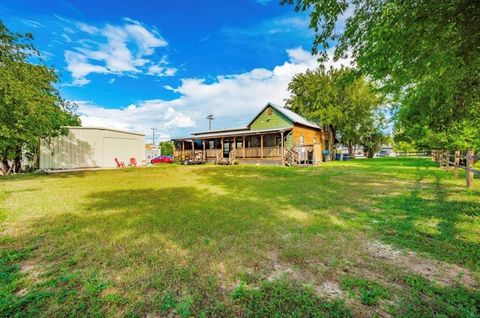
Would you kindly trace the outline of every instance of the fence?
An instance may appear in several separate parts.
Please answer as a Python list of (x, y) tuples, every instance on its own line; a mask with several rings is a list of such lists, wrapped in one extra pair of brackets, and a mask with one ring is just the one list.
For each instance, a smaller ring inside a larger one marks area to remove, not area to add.
[(420, 152), (396, 152), (395, 155), (397, 157), (430, 157), (432, 152), (430, 151), (422, 151)]
[(480, 158), (480, 153), (474, 156), (474, 152), (471, 150), (465, 152), (457, 151), (453, 153), (449, 151), (433, 150), (432, 153), (432, 160), (438, 163), (446, 169), (449, 170), (453, 167), (455, 177), (458, 177), (458, 170), (462, 169), (466, 171), (466, 184), (469, 188), (473, 186), (474, 175), (480, 176), (480, 170), (474, 169), (474, 165)]

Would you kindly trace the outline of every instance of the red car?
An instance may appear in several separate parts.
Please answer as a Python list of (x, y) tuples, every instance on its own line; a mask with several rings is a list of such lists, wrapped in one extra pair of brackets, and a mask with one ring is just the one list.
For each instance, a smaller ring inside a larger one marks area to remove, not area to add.
[(167, 163), (173, 163), (173, 158), (170, 156), (158, 156), (150, 160), (152, 164)]

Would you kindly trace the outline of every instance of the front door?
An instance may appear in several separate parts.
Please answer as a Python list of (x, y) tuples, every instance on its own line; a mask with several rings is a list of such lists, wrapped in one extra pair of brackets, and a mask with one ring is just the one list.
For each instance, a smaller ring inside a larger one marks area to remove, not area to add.
[(232, 139), (224, 139), (223, 152), (223, 157), (225, 158), (229, 158), (229, 154), (232, 149), (232, 145), (233, 141)]

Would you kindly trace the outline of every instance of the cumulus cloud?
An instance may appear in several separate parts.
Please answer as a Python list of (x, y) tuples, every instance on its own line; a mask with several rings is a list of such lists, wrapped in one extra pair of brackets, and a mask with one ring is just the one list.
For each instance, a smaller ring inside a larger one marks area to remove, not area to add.
[(78, 42), (80, 45), (69, 50), (66, 50), (64, 54), (67, 65), (67, 69), (72, 75), (74, 85), (85, 85), (91, 81), (86, 77), (90, 74), (95, 73), (105, 74), (107, 73), (120, 75), (125, 74), (133, 74), (145, 72), (151, 75), (164, 76), (171, 76), (176, 73), (176, 69), (167, 66), (167, 62), (160, 61), (157, 65), (151, 58), (157, 48), (164, 47), (168, 45), (167, 41), (161, 37), (159, 33), (154, 29), (147, 29), (144, 25), (137, 21), (129, 19), (125, 19), (123, 25), (107, 25), (101, 28), (83, 23), (77, 23), (77, 28), (89, 37)]
[[(268, 101), (282, 105), (289, 94), (287, 88), (289, 83), (295, 74), (318, 67), (317, 58), (301, 48), (287, 49), (288, 60), (272, 69), (256, 68), (244, 73), (218, 76), (214, 82), (207, 82), (203, 79), (185, 78), (178, 87), (165, 87), (179, 94), (177, 98), (168, 101), (158, 99), (144, 101), (118, 109), (105, 108), (88, 102), (78, 102), (83, 125), (105, 126), (120, 129), (126, 129), (143, 132), (148, 134), (151, 127), (159, 128), (159, 133), (169, 137), (187, 136), (191, 131), (205, 130), (207, 126), (206, 116), (211, 113), (215, 115), (214, 128), (239, 127), (245, 126), (248, 122)], [(338, 67), (351, 64), (348, 59), (330, 63), (326, 67)]]
[(163, 56), (161, 60), (160, 60), (158, 64), (153, 64), (148, 68), (147, 75), (160, 76), (160, 77), (165, 76), (172, 76), (176, 74), (177, 70), (177, 69), (172, 67), (168, 67), (168, 61), (166, 56)]

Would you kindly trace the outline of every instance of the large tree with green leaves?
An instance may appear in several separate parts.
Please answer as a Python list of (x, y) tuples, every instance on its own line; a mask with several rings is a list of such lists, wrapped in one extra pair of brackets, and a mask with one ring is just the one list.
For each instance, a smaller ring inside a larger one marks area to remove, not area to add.
[[(335, 54), (336, 59), (349, 54), (355, 61), (359, 71), (380, 83), (382, 87), (399, 106), (397, 119), (398, 129), (402, 135), (414, 140), (420, 140), (432, 147), (445, 147), (467, 149), (480, 148), (480, 135), (477, 130), (480, 125), (480, 3), (476, 0), (424, 0), (408, 1), (386, 0), (281, 0), (282, 3), (294, 4), (297, 11), (310, 11), (310, 26), (316, 33), (313, 45), (313, 53), (319, 53), (324, 60), (327, 56), (327, 49), (336, 45)], [(345, 21), (345, 27), (338, 27), (339, 21)]]
[(21, 171), (21, 159), (23, 154), (37, 154), (39, 143), (41, 138), (47, 139), (67, 132), (61, 127), (68, 125), (79, 125), (79, 118), (74, 113), (75, 108), (73, 104), (63, 101), (54, 85), (59, 80), (54, 70), (43, 63), (39, 53), (32, 44), (33, 38), (31, 34), (20, 34), (10, 32), (0, 20), (0, 158), (2, 163), (0, 172), (6, 174), (12, 170)]
[(383, 98), (377, 91), (374, 85), (362, 76), (357, 76), (353, 70), (347, 68), (326, 70), (321, 67), (315, 71), (308, 70), (304, 73), (297, 74), (289, 84), (291, 95), (286, 104), (292, 110), (303, 115), (313, 121), (321, 124), (323, 128), (327, 133), (327, 147), (332, 155), (334, 155), (334, 144), (337, 139), (348, 147), (350, 155), (353, 155), (353, 147), (360, 144), (371, 145), (368, 149), (374, 149), (381, 142), (383, 123), (381, 108), (383, 104)]
[(160, 142), (161, 152), (162, 155), (173, 155), (173, 151), (174, 147), (173, 142), (169, 141), (162, 141), (164, 142)]

